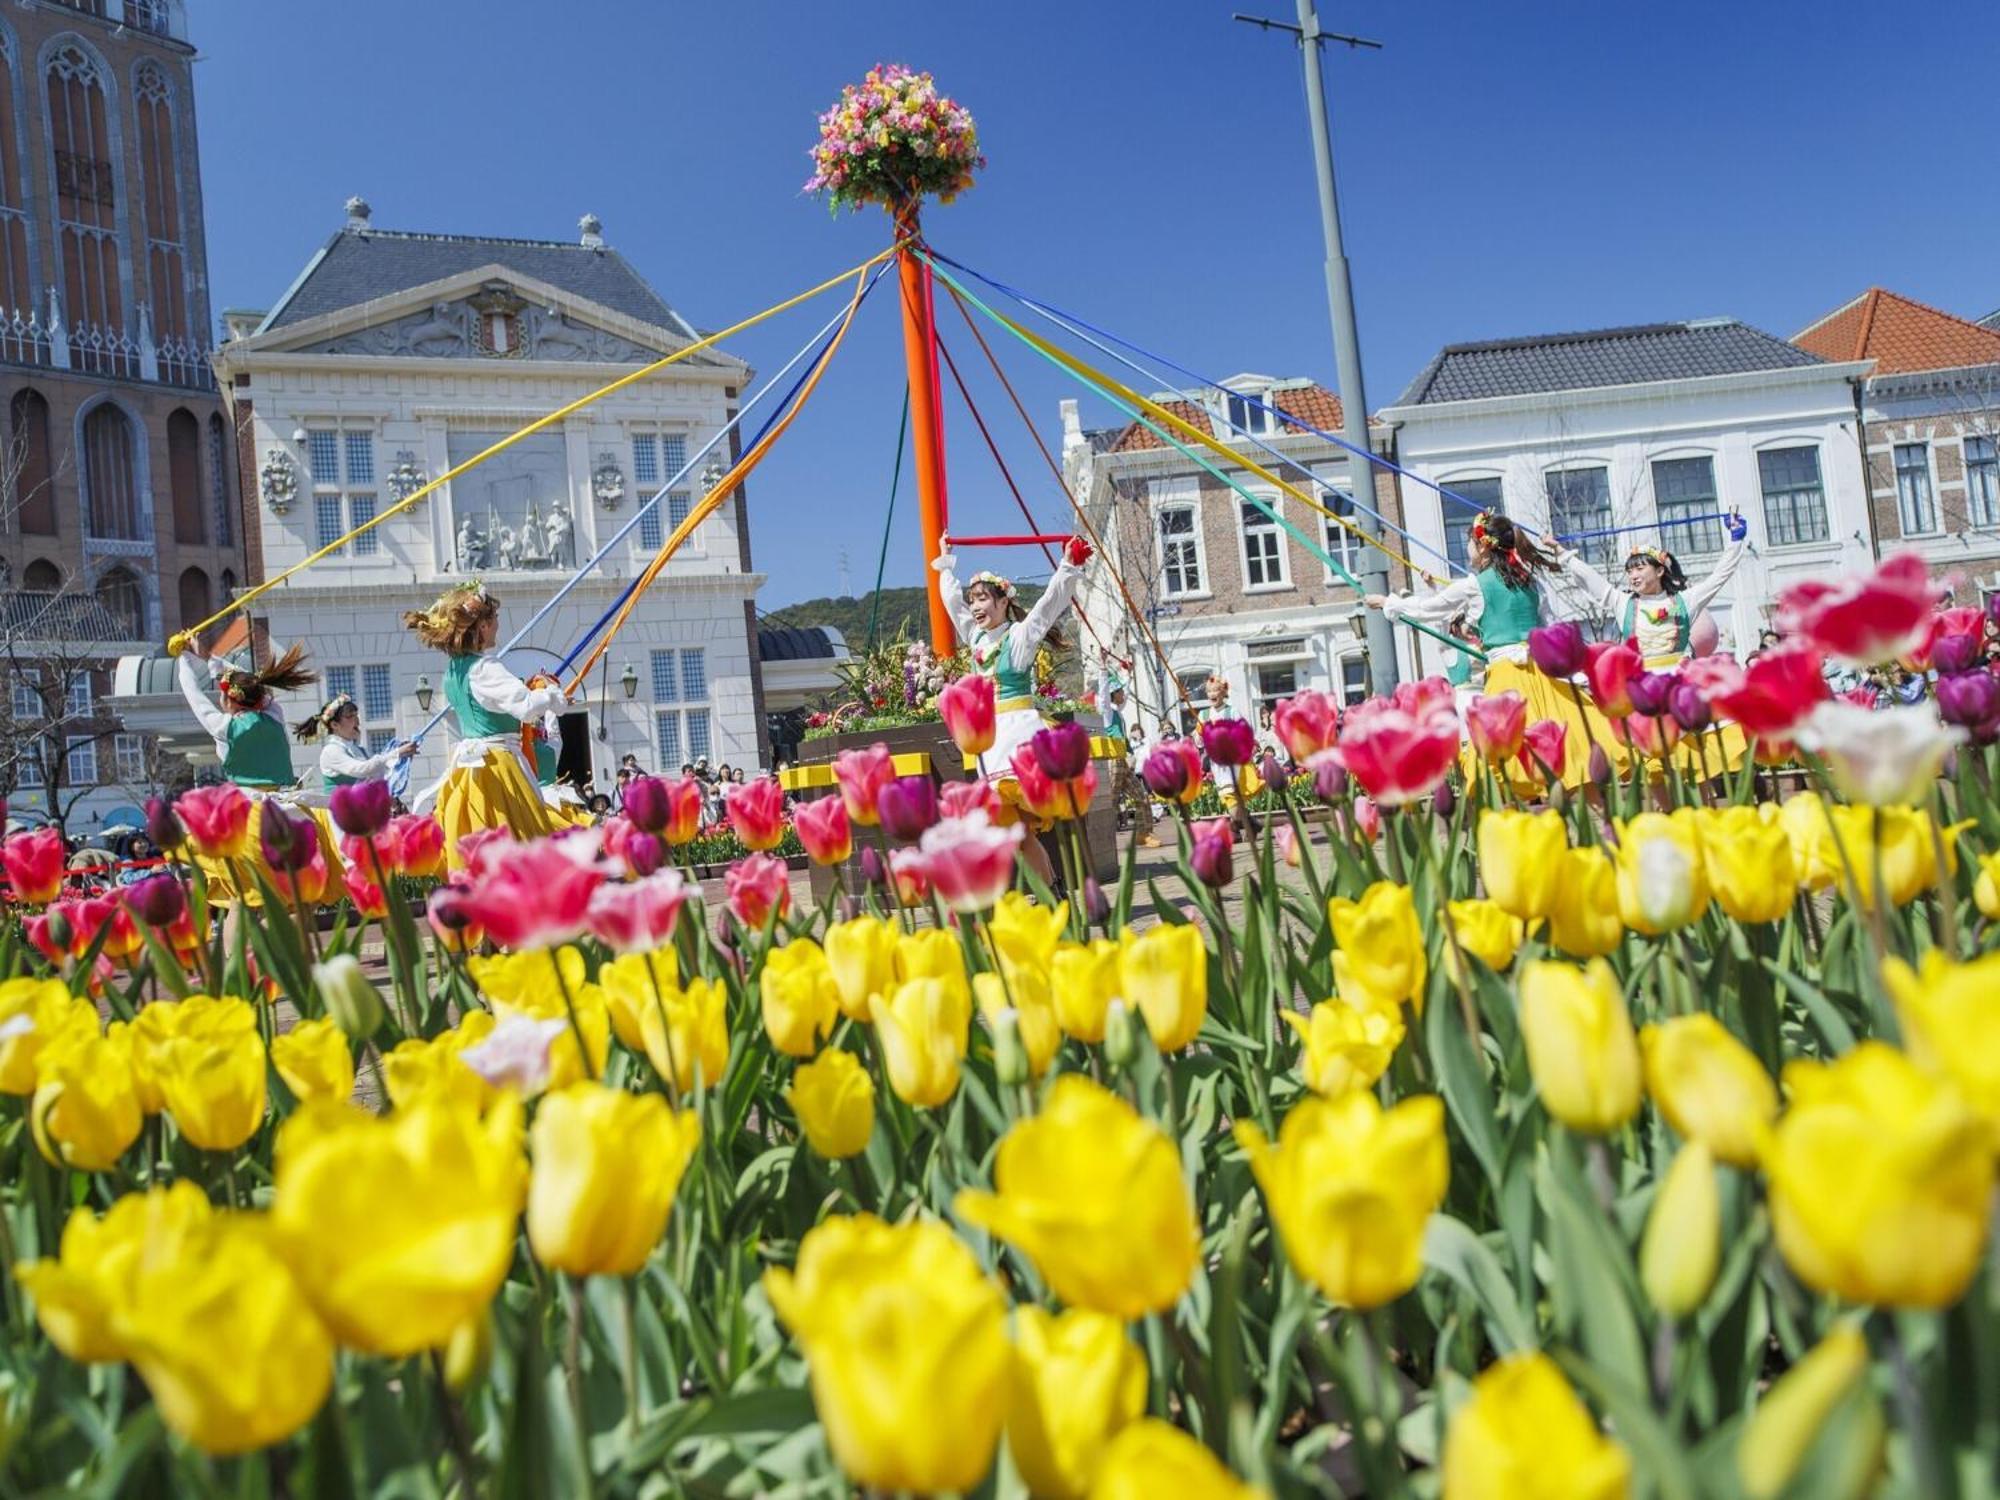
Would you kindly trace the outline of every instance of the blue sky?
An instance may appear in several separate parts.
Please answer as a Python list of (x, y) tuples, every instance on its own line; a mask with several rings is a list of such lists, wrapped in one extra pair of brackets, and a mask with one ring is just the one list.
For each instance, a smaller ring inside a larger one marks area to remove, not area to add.
[[(800, 192), (816, 114), (878, 59), (925, 68), (975, 113), (991, 164), (975, 190), (925, 223), (938, 248), (1213, 375), (1248, 369), (1334, 381), (1298, 56), (1290, 40), (1231, 22), (1233, 8), (1290, 17), (1288, 0), (821, 4), (353, 0), (314, 6), (212, 0), (192, 7), (214, 305), (269, 307), (360, 191), (383, 228), (569, 238), (585, 209), (604, 218), (607, 237), (697, 326), (721, 327), (865, 256), (886, 239), (880, 214), (831, 218)], [(1383, 40), (1382, 52), (1329, 51), (1327, 72), (1370, 405), (1386, 405), (1444, 342), (1728, 314), (1786, 336), (1875, 282), (1970, 317), (2000, 308), (2000, 208), (1987, 112), (2000, 49), (1990, 4), (1937, 3), (1910, 36), (1865, 4), (1384, 3), (1323, 5), (1324, 25)], [(881, 541), (903, 375), (894, 299), (876, 297), (811, 405), (751, 483), (755, 561), (770, 574), (762, 608), (837, 590), (843, 548), (855, 592), (868, 588)], [(1013, 530), (1019, 516), (955, 397), (948, 440), (955, 530)], [(960, 327), (960, 363), (1042, 525), (1059, 530), (1065, 503)], [(777, 319), (730, 346), (766, 372), (786, 359), (832, 307)], [(906, 474), (885, 581), (916, 583), (921, 552)], [(1051, 447), (1061, 382), (1003, 353)]]

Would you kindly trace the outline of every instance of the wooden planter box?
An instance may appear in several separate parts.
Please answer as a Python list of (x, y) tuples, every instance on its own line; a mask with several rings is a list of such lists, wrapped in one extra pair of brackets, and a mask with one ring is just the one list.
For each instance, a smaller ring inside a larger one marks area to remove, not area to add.
[[(799, 761), (781, 776), (794, 798), (805, 801), (839, 793), (831, 778), (831, 764), (842, 751), (884, 744), (897, 759), (923, 757), (929, 773), (941, 784), (975, 779), (940, 721), (884, 729), (837, 734), (804, 741)], [(1119, 866), (1110, 761), (1098, 761), (1099, 783), (1085, 818), (1085, 839), (1093, 874), (1105, 882), (1116, 877)], [(861, 851), (872, 842), (872, 831), (856, 828), (854, 856), (837, 870), (814, 866), (811, 876), (814, 899), (824, 901), (837, 889), (858, 894), (861, 890)], [(1044, 839), (1053, 867), (1060, 871), (1063, 863), (1053, 835)], [(898, 774), (920, 774), (917, 765), (905, 763)], [(1095, 733), (1099, 726), (1093, 716), (1080, 717)]]

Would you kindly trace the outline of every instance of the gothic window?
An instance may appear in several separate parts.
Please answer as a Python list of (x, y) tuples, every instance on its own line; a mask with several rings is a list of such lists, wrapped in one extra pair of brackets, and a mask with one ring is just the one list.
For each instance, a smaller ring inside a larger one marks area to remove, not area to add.
[(97, 373), (131, 375), (134, 362), (117, 338), (124, 331), (116, 224), (117, 193), (104, 75), (96, 60), (74, 42), (56, 50), (44, 75), (55, 183), (64, 310), (78, 367)]
[(204, 498), (201, 491), (199, 466), (200, 428), (195, 418), (185, 408), (176, 408), (168, 417), (166, 428), (168, 443), (169, 468), (175, 540), (180, 543), (199, 544), (205, 540)]
[(144, 635), (144, 595), (137, 578), (126, 568), (116, 567), (106, 572), (98, 581), (95, 592), (98, 601), (116, 624), (124, 639), (137, 639)]
[(6, 468), (14, 486), (10, 499), (14, 523), (22, 533), (53, 535), (58, 530), (54, 488), (54, 473), (50, 445), (50, 416), (47, 401), (34, 388), (21, 388), (11, 399)]
[(205, 571), (197, 567), (190, 567), (181, 574), (178, 587), (180, 626), (186, 628), (205, 619), (213, 612), (210, 580)]
[(46, 559), (35, 559), (28, 564), (23, 575), (23, 592), (53, 594), (60, 591), (62, 583), (61, 571), (54, 563)]
[(185, 282), (185, 258), (178, 188), (175, 125), (171, 87), (164, 71), (152, 60), (143, 61), (134, 73), (134, 105), (138, 127), (147, 247), (148, 280), (155, 336), (185, 339), (189, 334)]
[(221, 415), (211, 415), (208, 424), (208, 467), (209, 499), (214, 543), (225, 547), (231, 544), (233, 532), (231, 516), (229, 473), (230, 453), (226, 428)]
[(136, 465), (137, 446), (130, 420), (123, 410), (107, 401), (92, 409), (84, 420), (84, 484), (88, 534), (99, 539), (144, 540)]
[(19, 150), (19, 123), (12, 103), (17, 61), (12, 39), (0, 33), (0, 302), (9, 313), (16, 313), (25, 319), (34, 313), (30, 273), (27, 201), (23, 189)]
[(238, 585), (236, 576), (232, 570), (225, 568), (220, 575), (220, 584), (224, 603), (232, 600), (235, 596)]

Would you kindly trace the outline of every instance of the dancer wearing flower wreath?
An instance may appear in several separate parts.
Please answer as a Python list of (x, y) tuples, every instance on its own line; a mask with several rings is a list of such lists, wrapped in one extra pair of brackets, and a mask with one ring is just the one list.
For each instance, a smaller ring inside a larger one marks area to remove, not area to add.
[(500, 662), (497, 650), (500, 604), (476, 579), (447, 591), (428, 610), (405, 613), (403, 623), (426, 644), (447, 653), (443, 692), (463, 736), (453, 748), (449, 769), (436, 789), (437, 815), (445, 833), (448, 861), (454, 870), (463, 863), (458, 844), (467, 834), (492, 829), (507, 829), (518, 840), (543, 836), (575, 820), (549, 806), (539, 789), (537, 770), (523, 736), (524, 727), (560, 710), (567, 698), (559, 683), (525, 682)]
[(318, 766), (323, 790), (329, 792), (339, 786), (387, 778), (394, 766), (416, 754), (417, 746), (413, 741), (400, 742), (377, 754), (369, 754), (362, 743), (359, 706), (344, 692), (329, 700), (319, 712), (302, 722), (294, 732), (296, 740), (307, 745), (325, 733), (327, 742), (320, 752)]
[[(1082, 536), (1070, 536), (1053, 578), (1031, 609), (1022, 605), (1012, 581), (984, 569), (962, 586), (956, 572), (957, 562), (947, 535), (932, 566), (940, 576), (939, 588), (954, 627), (965, 644), (973, 670), (995, 680), (995, 741), (978, 759), (979, 772), (994, 784), (1009, 820), (1023, 820), (1040, 833), (1047, 825), (1027, 814), (1011, 764), (1012, 757), (1046, 724), (1037, 706), (1034, 674), (1037, 654), (1045, 643), (1061, 645), (1056, 625), (1076, 594), (1093, 548)], [(1044, 881), (1053, 883), (1052, 866), (1038, 840), (1031, 838), (1023, 843), (1021, 855)]]

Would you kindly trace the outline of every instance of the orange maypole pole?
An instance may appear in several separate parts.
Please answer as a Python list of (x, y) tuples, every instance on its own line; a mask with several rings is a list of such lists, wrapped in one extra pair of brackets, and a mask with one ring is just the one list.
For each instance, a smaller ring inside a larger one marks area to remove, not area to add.
[(946, 525), (947, 501), (943, 434), (935, 357), (935, 335), (928, 266), (916, 252), (920, 230), (917, 207), (913, 201), (895, 220), (900, 243), (898, 261), (915, 470), (922, 530), (931, 648), (941, 657), (955, 650), (955, 633), (940, 590), (939, 576), (929, 566), (941, 550)]

